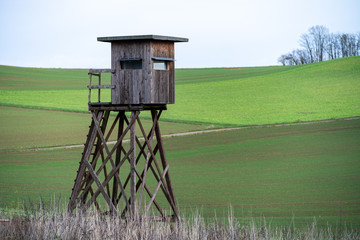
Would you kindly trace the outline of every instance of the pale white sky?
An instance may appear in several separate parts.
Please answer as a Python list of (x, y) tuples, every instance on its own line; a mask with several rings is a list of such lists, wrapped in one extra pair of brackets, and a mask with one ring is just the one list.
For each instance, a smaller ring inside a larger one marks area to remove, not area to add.
[(340, 32), (355, 33), (360, 31), (360, 0), (217, 0), (183, 0), (179, 1), (163, 0), (21, 0), (0, 0), (0, 65), (7, 65), (37, 67), (86, 68), (110, 68), (110, 43), (97, 42), (97, 37), (108, 36), (155, 34), (189, 38), (189, 43), (176, 43), (176, 68), (261, 66), (278, 65), (277, 60), (280, 55), (299, 47), (298, 41), (302, 33), (306, 33), (311, 26), (324, 25), (332, 32)]

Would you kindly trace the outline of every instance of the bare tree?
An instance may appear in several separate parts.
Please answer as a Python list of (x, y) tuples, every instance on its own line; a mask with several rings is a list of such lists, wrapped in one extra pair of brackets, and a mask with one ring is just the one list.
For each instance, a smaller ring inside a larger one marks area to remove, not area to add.
[(339, 58), (339, 46), (338, 35), (334, 34), (329, 34), (326, 41), (327, 45), (326, 44), (325, 51), (326, 51), (328, 55), (328, 59), (334, 59)]
[(303, 49), (297, 49), (296, 51), (296, 55), (299, 62), (299, 64), (305, 64), (310, 63), (310, 59), (307, 51)]
[(356, 42), (357, 55), (360, 55), (360, 33), (359, 31), (356, 35), (356, 41), (357, 43)]
[(360, 32), (356, 34), (339, 33), (337, 34), (329, 33), (329, 31), (326, 27), (317, 25), (309, 28), (308, 33), (303, 34), (300, 39), (300, 44), (302, 48), (294, 50), (290, 53), (284, 54), (277, 60), (284, 65), (294, 65), (311, 63), (351, 56), (355, 56), (360, 55)]
[(295, 51), (294, 51), (291, 53), (285, 54), (280, 56), (280, 59), (279, 57), (278, 62), (282, 63), (284, 66), (287, 65), (295, 65), (299, 64), (299, 63), (295, 55), (294, 54)]
[(326, 27), (317, 25), (318, 26), (311, 27), (309, 30), (309, 34), (311, 37), (312, 42), (313, 40), (313, 44), (315, 52), (316, 62), (320, 62), (324, 60), (324, 57), (325, 43), (328, 33), (329, 35), (329, 31)]
[(278, 63), (279, 61), (284, 67), (286, 64), (286, 56), (287, 58), (286, 54), (281, 55), (278, 59)]
[(354, 34), (348, 34), (348, 52), (349, 56), (356, 56), (357, 54), (357, 42), (356, 35)]
[(349, 56), (348, 47), (348, 34), (341, 34), (340, 37), (340, 45), (341, 49), (342, 57), (347, 57)]
[(299, 59), (298, 61), (297, 55), (295, 50), (293, 50), (292, 53), (289, 54), (289, 58), (290, 58), (289, 60), (293, 63), (290, 65), (298, 65), (299, 63)]
[(310, 63), (313, 63), (314, 61), (313, 49), (314, 49), (312, 40), (311, 39), (310, 35), (306, 34), (303, 34), (300, 39), (300, 45), (305, 48), (308, 53), (308, 55), (310, 59)]
[(359, 49), (360, 51), (360, 33), (356, 34), (350, 34), (344, 33), (338, 35), (338, 46), (339, 50), (341, 53), (341, 57), (343, 57), (356, 56), (360, 54)]

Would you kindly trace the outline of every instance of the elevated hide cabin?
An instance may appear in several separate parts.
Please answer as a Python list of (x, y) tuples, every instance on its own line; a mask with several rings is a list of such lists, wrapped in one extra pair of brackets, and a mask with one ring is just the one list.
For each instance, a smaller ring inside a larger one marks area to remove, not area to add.
[[(89, 69), (89, 97), (88, 106), (91, 113), (91, 122), (85, 143), (68, 206), (68, 211), (72, 212), (78, 208), (84, 211), (94, 205), (101, 214), (112, 214), (127, 218), (141, 214), (145, 215), (154, 211), (159, 214), (156, 219), (165, 220), (178, 220), (179, 213), (170, 177), (169, 169), (162, 140), (159, 121), (162, 111), (166, 110), (166, 105), (175, 103), (174, 61), (174, 42), (187, 42), (189, 39), (183, 38), (153, 35), (101, 37), (97, 41), (111, 42), (111, 69)], [(140, 113), (151, 113), (152, 126), (147, 127), (141, 123)], [(105, 95), (108, 101), (101, 101), (101, 90), (111, 92), (111, 96)], [(105, 80), (110, 82), (110, 78), (102, 78), (104, 73), (112, 76), (110, 85), (104, 85)], [(92, 89), (97, 94), (97, 98), (91, 97)], [(116, 143), (108, 143), (109, 139), (116, 139)], [(129, 139), (129, 144), (124, 144), (123, 139)], [(116, 118), (110, 118), (111, 112)], [(170, 207), (171, 211), (164, 211)]]
[[(99, 37), (98, 41), (111, 43), (111, 79), (111, 86), (104, 86), (111, 89), (111, 105), (158, 105), (175, 104), (174, 60), (174, 42), (187, 42), (189, 39), (183, 38), (166, 36), (152, 35), (138, 35), (136, 36), (126, 36), (104, 37)], [(90, 73), (97, 74), (96, 70), (90, 70)]]

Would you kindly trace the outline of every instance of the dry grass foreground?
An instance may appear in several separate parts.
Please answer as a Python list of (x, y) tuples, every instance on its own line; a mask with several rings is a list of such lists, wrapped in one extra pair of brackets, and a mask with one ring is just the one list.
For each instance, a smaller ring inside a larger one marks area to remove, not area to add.
[(66, 211), (62, 210), (57, 206), (49, 208), (45, 207), (40, 203), (38, 206), (24, 207), (22, 213), (13, 214), (9, 219), (0, 219), (0, 239), (94, 239), (174, 239), (247, 239), (251, 240), (260, 239), (341, 239), (360, 239), (360, 230), (350, 228), (340, 225), (334, 229), (330, 227), (324, 228), (318, 227), (315, 221), (306, 228), (295, 228), (293, 221), (287, 226), (277, 227), (272, 225), (264, 220), (261, 224), (257, 224), (252, 220), (245, 222), (240, 222), (233, 217), (231, 207), (227, 219), (215, 218), (207, 219), (196, 213), (191, 217), (187, 218), (183, 218), (179, 221), (174, 223), (168, 222), (158, 222), (151, 220), (151, 217), (140, 217), (136, 220), (125, 220), (115, 216), (101, 216), (94, 210), (84, 213), (78, 211), (71, 215)]

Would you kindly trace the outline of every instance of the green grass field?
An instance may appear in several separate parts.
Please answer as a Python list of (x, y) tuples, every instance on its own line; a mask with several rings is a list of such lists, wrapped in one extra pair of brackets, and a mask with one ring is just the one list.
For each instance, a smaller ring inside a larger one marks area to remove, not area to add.
[[(232, 205), (235, 217), (264, 217), (275, 224), (288, 224), (293, 216), (298, 226), (311, 222), (315, 216), (319, 225), (330, 224), (334, 226), (341, 220), (355, 226), (360, 226), (360, 119), (288, 126), (251, 128), (170, 138), (164, 140), (168, 160), (171, 167), (171, 175), (176, 195), (182, 214), (188, 215), (200, 208), (204, 215), (208, 217), (227, 215), (228, 207)], [(2, 153), (0, 163), (0, 198), (2, 204), (11, 207), (17, 207), (21, 200), (30, 198), (37, 203), (40, 195), (47, 199), (52, 196), (61, 194), (65, 203), (70, 195), (82, 148), (64, 150), (8, 152)], [(161, 194), (158, 200), (161, 202)]]
[[(2, 114), (0, 121), (0, 129), (1, 133), (0, 142), (0, 151), (45, 147), (83, 144), (86, 139), (91, 121), (91, 115), (88, 113), (79, 113), (59, 111), (34, 109), (0, 106), (0, 110)], [(169, 122), (162, 122), (162, 133), (166, 134), (202, 130), (210, 128), (212, 126)], [(144, 127), (149, 127), (152, 122), (146, 119), (143, 121)], [(109, 121), (113, 121), (116, 116), (111, 116)], [(141, 114), (149, 117), (147, 112)], [(108, 140), (115, 140), (113, 137)]]
[[(177, 70), (176, 87), (176, 104), (168, 106), (169, 111), (163, 116), (165, 120), (180, 122), (192, 123), (213, 124), (225, 126), (232, 126), (255, 125), (340, 118), (360, 115), (360, 57), (352, 57), (309, 65), (260, 68)], [(26, 72), (34, 79), (41, 75), (40, 82), (33, 83), (33, 80), (27, 82), (25, 77), (9, 73), (11, 68), (3, 66), (0, 69), (0, 76), (7, 80), (1, 80), (2, 85), (0, 92), (0, 105), (72, 111), (87, 112), (87, 78), (85, 70), (58, 70), (38, 69), (39, 73), (34, 73), (36, 69), (19, 69)], [(59, 82), (55, 77), (59, 72), (64, 75), (64, 88), (56, 86)], [(11, 76), (16, 85), (22, 85), (14, 90), (9, 89), (11, 84), (6, 84)], [(71, 72), (75, 74), (73, 87), (69, 88)], [(81, 80), (80, 75), (84, 76)]]
[[(333, 227), (341, 220), (360, 228), (360, 119), (273, 127), (259, 127), (178, 137), (166, 138), (164, 143), (176, 196), (183, 214), (188, 215), (196, 209), (200, 209), (206, 217), (225, 216), (231, 203), (236, 217), (261, 217), (278, 224), (289, 224), (293, 216), (297, 224), (312, 223), (314, 216), (320, 225), (325, 225), (328, 221)], [(221, 69), (176, 69), (176, 105), (170, 105), (161, 118), (162, 134), (202, 130), (212, 128), (287, 123), (360, 116), (360, 57), (352, 57), (338, 60), (299, 66), (285, 66)], [(77, 69), (43, 69), (0, 66), (0, 131), (0, 208), (18, 208), (23, 200), (31, 199), (37, 202), (40, 195), (47, 199), (60, 193), (65, 203), (69, 197), (83, 148), (49, 150), (28, 150), (32, 148), (80, 144), (84, 143), (90, 121), (90, 116), (87, 109), (87, 70)], [(149, 128), (149, 122), (145, 118), (144, 125)]]

